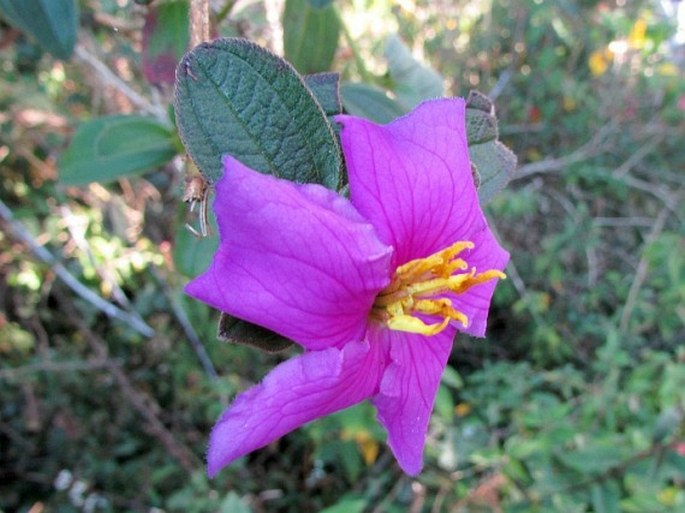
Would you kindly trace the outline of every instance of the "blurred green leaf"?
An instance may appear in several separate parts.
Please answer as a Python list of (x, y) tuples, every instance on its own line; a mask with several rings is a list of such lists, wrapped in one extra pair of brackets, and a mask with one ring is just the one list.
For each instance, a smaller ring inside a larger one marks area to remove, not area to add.
[(441, 417), (450, 422), (454, 415), (454, 400), (448, 388), (442, 382), (436, 396), (434, 408), (435, 412)]
[(619, 464), (630, 455), (625, 444), (620, 444), (617, 437), (608, 436), (605, 439), (593, 440), (581, 449), (570, 451), (558, 450), (556, 455), (562, 463), (579, 472), (585, 474), (597, 474), (605, 472)]
[(320, 513), (362, 513), (368, 504), (368, 500), (363, 498), (346, 497), (336, 504), (320, 511)]
[(60, 181), (68, 185), (78, 185), (93, 182), (107, 182), (123, 176), (142, 173), (166, 163), (177, 153), (173, 143), (174, 134), (165, 126), (152, 118), (134, 115), (114, 115), (94, 119), (80, 124), (69, 146), (62, 154), (59, 161)]
[(342, 102), (346, 111), (351, 114), (369, 119), (378, 123), (388, 123), (407, 112), (397, 102), (387, 96), (384, 91), (376, 87), (361, 83), (344, 83), (341, 87)]
[(297, 182), (315, 182), (336, 190), (339, 184), (341, 161), (340, 152), (334, 132), (323, 111), (302, 79), (288, 63), (264, 49), (243, 39), (225, 38), (202, 44), (187, 54), (179, 65), (177, 72), (175, 105), (177, 121), (181, 136), (187, 150), (206, 178), (211, 182), (218, 180), (223, 172), (221, 157), (230, 154), (253, 169)]
[(441, 379), (441, 382), (447, 386), (452, 388), (456, 390), (461, 389), (464, 385), (463, 379), (455, 368), (450, 365), (446, 366)]
[(670, 407), (659, 413), (652, 431), (652, 443), (661, 443), (676, 433), (683, 420), (683, 415), (682, 411), (675, 407)]
[(252, 513), (252, 509), (243, 501), (241, 499), (235, 492), (231, 491), (226, 496), (222, 501), (219, 506), (218, 513)]
[(336, 52), (341, 26), (335, 6), (332, 1), (296, 0), (286, 0), (283, 19), (284, 45), (285, 58), (301, 73), (314, 73), (329, 70)]
[(345, 477), (351, 482), (357, 482), (359, 479), (364, 469), (364, 463), (357, 444), (354, 440), (342, 440), (327, 444), (333, 448), (336, 454), (334, 461), (340, 464), (344, 472)]
[(606, 482), (596, 483), (591, 486), (591, 501), (594, 513), (618, 513), (621, 511), (620, 504), (621, 491), (619, 485), (615, 481), (611, 480)]
[(393, 83), (393, 89), (399, 100), (408, 111), (424, 100), (444, 96), (444, 79), (439, 73), (415, 59), (410, 50), (397, 35), (392, 34), (387, 38), (384, 55), (388, 63), (390, 77)]
[(78, 18), (79, 9), (76, 0), (0, 0), (0, 15), (6, 19), (10, 24), (33, 37), (44, 49), (60, 59), (68, 59), (72, 55), (77, 36)]
[[(199, 238), (192, 234), (190, 230), (180, 222), (176, 230), (176, 236), (174, 241), (173, 256), (174, 264), (179, 272), (188, 277), (193, 277), (197, 276), (206, 270), (209, 266), (218, 247), (218, 237), (216, 229), (214, 225), (209, 236)], [(187, 209), (187, 205), (183, 204), (182, 207)]]

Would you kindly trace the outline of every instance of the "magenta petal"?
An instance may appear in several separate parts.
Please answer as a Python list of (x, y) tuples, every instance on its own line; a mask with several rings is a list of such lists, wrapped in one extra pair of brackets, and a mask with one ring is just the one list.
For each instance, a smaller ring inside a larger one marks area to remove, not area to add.
[(409, 475), (417, 475), (421, 470), (423, 463), (423, 453), (429, 421), (442, 374), (451, 351), (455, 330), (449, 328), (438, 334), (430, 337), (386, 330), (375, 331), (371, 337), (373, 343), (390, 344), (390, 357), (392, 361), (384, 373), (378, 394), (372, 400), (377, 409), (379, 421), (384, 425), (388, 432), (388, 443), (402, 469)]
[(379, 241), (373, 228), (346, 199), (318, 185), (301, 185), (255, 172), (233, 159), (226, 157), (224, 177), (217, 183), (214, 206), (220, 233), (220, 247), (209, 269), (187, 285), (186, 292), (218, 309), (237, 317), (268, 328), (299, 343), (309, 349), (340, 347), (348, 341), (362, 339), (369, 310), (377, 293), (389, 282), (392, 249)]
[(381, 240), (395, 248), (394, 265), (400, 265), (411, 259), (424, 257), (442, 249), (459, 240), (465, 240), (485, 226), (485, 220), (480, 209), (471, 171), (465, 128), (465, 103), (462, 98), (425, 101), (409, 114), (383, 126), (353, 116), (339, 116), (335, 119), (342, 124), (341, 140), (347, 165), (352, 202), (361, 214), (374, 225)]
[(211, 434), (208, 453), (208, 472), (211, 478), (222, 468), (237, 458), (266, 445), (294, 429), (318, 417), (332, 413), (355, 404), (377, 393), (382, 371), (385, 364), (385, 352), (381, 345), (370, 346), (365, 342), (351, 342), (342, 349), (332, 348), (321, 351), (309, 352), (280, 364), (268, 374), (262, 383), (239, 395), (218, 421)]

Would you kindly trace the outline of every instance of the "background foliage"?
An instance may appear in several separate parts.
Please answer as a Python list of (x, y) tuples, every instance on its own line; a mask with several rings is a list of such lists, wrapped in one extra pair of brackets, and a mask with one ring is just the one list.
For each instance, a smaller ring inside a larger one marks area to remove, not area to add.
[(0, 210), (0, 511), (281, 512), (646, 512), (685, 511), (685, 175), (685, 56), (683, 26), (677, 27), (674, 1), (509, 0), (403, 1), (368, 0), (260, 2), (212, 1), (213, 35), (246, 37), (290, 59), (299, 72), (340, 71), (345, 109), (388, 121), (428, 95), (464, 95), (475, 87), (497, 102), (501, 139), (518, 154), (520, 166), (512, 184), (488, 205), (489, 214), (512, 258), (507, 281), (498, 287), (487, 340), (458, 338), (435, 406), (423, 474), (415, 479), (404, 476), (394, 464), (367, 404), (313, 423), (240, 461), (209, 482), (201, 462), (210, 426), (233, 395), (258, 380), (284, 356), (216, 341), (216, 313), (182, 295), (182, 285), (206, 265), (216, 239), (197, 240), (183, 225), (198, 222), (182, 200), (184, 174), (188, 169), (171, 112), (173, 71), (186, 46), (188, 4), (183, 0), (158, 0), (147, 6), (124, 0), (83, 0), (62, 15), (78, 17), (79, 33), (32, 30), (2, 0), (0, 8)]

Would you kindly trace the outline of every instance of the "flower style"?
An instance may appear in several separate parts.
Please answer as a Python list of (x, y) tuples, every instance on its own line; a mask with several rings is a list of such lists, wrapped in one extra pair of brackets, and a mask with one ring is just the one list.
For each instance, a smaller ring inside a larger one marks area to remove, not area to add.
[(411, 113), (383, 126), (347, 114), (335, 118), (342, 125), (341, 140), (349, 177), (350, 201), (318, 185), (293, 183), (252, 171), (231, 157), (225, 157), (225, 174), (216, 186), (215, 208), (220, 234), (220, 246), (209, 269), (186, 286), (188, 294), (234, 316), (268, 328), (302, 345), (304, 353), (277, 366), (256, 386), (238, 395), (213, 428), (208, 449), (208, 472), (211, 477), (235, 459), (269, 443), (309, 421), (370, 399), (377, 409), (379, 420), (388, 432), (388, 442), (402, 469), (413, 476), (421, 470), (424, 444), (437, 389), (457, 331), (484, 337), (491, 296), (510, 255), (494, 239), (479, 205), (471, 170), (465, 131), (465, 103), (461, 98), (425, 101)]

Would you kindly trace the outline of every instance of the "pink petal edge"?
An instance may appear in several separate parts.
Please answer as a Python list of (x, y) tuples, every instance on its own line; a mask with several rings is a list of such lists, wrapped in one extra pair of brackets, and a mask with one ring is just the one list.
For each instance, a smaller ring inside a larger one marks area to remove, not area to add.
[(267, 375), (262, 383), (238, 395), (233, 403), (224, 413), (215, 426), (211, 434), (207, 456), (209, 477), (213, 477), (221, 469), (239, 457), (268, 444), (307, 422), (351, 406), (377, 393), (385, 361), (385, 352), (382, 345), (370, 345), (365, 342), (351, 342), (342, 349), (332, 348), (320, 351), (309, 352), (280, 364)]
[(385, 427), (388, 433), (388, 443), (400, 466), (408, 474), (414, 476), (421, 471), (423, 464), (423, 453), (429, 423), (441, 377), (450, 354), (456, 329), (448, 328), (444, 331), (431, 337), (378, 329), (374, 334), (372, 343), (390, 344), (390, 357), (392, 361), (384, 373), (379, 392), (372, 400), (377, 409), (379, 422)]

